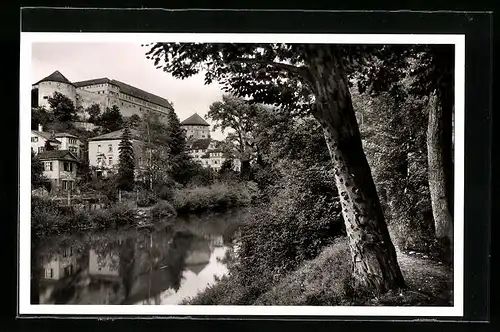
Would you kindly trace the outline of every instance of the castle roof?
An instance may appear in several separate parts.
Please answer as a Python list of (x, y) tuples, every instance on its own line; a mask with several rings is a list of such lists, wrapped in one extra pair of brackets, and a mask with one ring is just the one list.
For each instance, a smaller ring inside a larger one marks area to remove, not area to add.
[(125, 83), (117, 80), (106, 78), (98, 78), (89, 80), (74, 82), (73, 84), (77, 87), (84, 87), (99, 84), (109, 84), (114, 85), (118, 87), (122, 93), (156, 104), (160, 106), (172, 109), (170, 102), (166, 99), (158, 96)]
[(68, 79), (57, 70), (51, 74), (50, 75), (35, 83), (35, 85), (41, 83), (41, 82), (45, 82), (47, 81), (64, 83), (68, 84), (73, 85)]
[(60, 160), (73, 161), (78, 162), (78, 160), (74, 154), (71, 151), (67, 150), (50, 150), (48, 151), (41, 152), (38, 154), (38, 158), (42, 161), (47, 160)]
[(208, 139), (199, 139), (192, 141), (190, 149), (208, 149), (209, 146), (211, 142), (211, 139), (207, 138)]
[(182, 120), (181, 125), (189, 125), (206, 126), (210, 126), (201, 116), (196, 113), (195, 113), (189, 117), (183, 121)]
[[(121, 140), (122, 138), (123, 133), (124, 129), (122, 129), (94, 137), (89, 139), (88, 141), (110, 140)], [(133, 130), (130, 130), (132, 140), (133, 139), (137, 139), (139, 135), (138, 134), (137, 130), (131, 129)]]

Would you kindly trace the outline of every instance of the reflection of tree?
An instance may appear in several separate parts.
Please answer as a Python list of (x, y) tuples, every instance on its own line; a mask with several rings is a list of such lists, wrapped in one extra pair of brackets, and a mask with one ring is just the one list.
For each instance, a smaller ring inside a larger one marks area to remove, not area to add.
[(125, 293), (125, 298), (129, 297), (133, 284), (134, 278), (135, 248), (135, 244), (134, 239), (128, 238), (124, 240), (120, 253), (120, 276), (122, 277)]

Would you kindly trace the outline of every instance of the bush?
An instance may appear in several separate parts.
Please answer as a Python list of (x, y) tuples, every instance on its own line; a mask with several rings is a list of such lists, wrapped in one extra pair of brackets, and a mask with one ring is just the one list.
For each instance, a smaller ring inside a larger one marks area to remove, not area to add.
[(199, 212), (205, 210), (221, 210), (236, 206), (243, 206), (251, 203), (251, 195), (249, 190), (244, 184), (234, 183), (219, 183), (206, 187), (192, 187), (176, 191), (173, 201), (173, 205), (178, 212)]
[(128, 226), (135, 224), (136, 216), (135, 210), (130, 208), (123, 204), (111, 206), (109, 209), (99, 209), (90, 211), (75, 209), (71, 207), (61, 206), (53, 201), (36, 197), (32, 197), (32, 208), (31, 217), (32, 231), (39, 235), (46, 234), (56, 234), (74, 232), (90, 229), (101, 229)]
[(151, 212), (151, 216), (154, 218), (158, 219), (170, 217), (176, 215), (176, 211), (174, 207), (171, 204), (164, 200), (160, 200), (152, 209)]
[(154, 194), (149, 191), (141, 191), (138, 193), (137, 206), (140, 207), (148, 207), (152, 206), (158, 202), (158, 197)]

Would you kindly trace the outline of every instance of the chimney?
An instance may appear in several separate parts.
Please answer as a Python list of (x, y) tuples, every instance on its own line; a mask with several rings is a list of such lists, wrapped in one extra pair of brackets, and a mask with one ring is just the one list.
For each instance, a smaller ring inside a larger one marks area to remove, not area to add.
[(43, 132), (43, 126), (40, 124), (38, 124), (38, 130), (39, 132)]

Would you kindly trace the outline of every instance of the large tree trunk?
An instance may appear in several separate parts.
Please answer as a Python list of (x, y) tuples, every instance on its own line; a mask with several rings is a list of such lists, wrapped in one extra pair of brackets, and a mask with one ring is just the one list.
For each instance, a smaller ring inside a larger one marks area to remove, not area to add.
[(325, 136), (334, 167), (336, 183), (341, 199), (342, 211), (350, 246), (354, 270), (353, 274), (358, 286), (371, 290), (381, 292), (406, 286), (397, 261), (396, 252), (390, 237), (368, 163), (362, 147), (361, 137), (353, 108), (347, 80), (339, 57), (334, 54), (334, 50), (328, 46), (311, 46), (308, 50), (309, 83), (315, 96), (315, 104), (314, 115), (324, 128)]
[(429, 113), (427, 137), (427, 143), (429, 176), (429, 188), (435, 227), (436, 239), (447, 242), (451, 241), (453, 237), (452, 216), (449, 202), (450, 200), (450, 182), (452, 182), (449, 178), (450, 166), (446, 159), (450, 159), (446, 154), (448, 149), (443, 129), (444, 120), (443, 115), (443, 108), (439, 105), (437, 95), (432, 95), (429, 105)]

